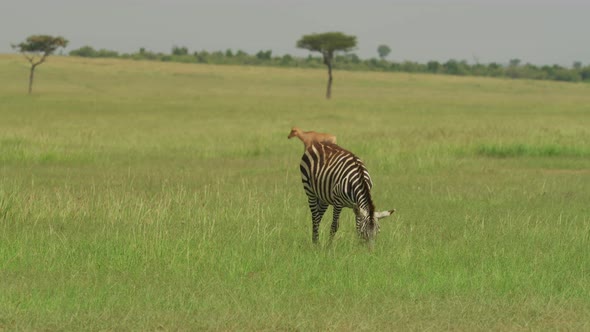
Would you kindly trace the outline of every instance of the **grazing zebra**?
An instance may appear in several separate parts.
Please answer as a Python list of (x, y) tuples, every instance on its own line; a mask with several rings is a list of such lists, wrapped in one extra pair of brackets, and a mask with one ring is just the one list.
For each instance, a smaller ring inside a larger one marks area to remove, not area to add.
[(303, 187), (308, 197), (308, 201), (312, 216), (312, 243), (318, 243), (319, 237), (319, 226), (323, 215), (329, 205), (333, 205), (333, 219), (330, 234), (330, 242), (339, 228), (339, 217), (343, 207), (352, 208), (356, 216), (356, 228), (360, 237), (372, 244), (379, 227), (377, 221), (392, 214), (395, 210), (376, 212), (370, 191), (372, 187), (372, 182), (368, 172), (362, 161), (352, 153), (334, 144), (314, 141), (305, 151), (300, 164)]

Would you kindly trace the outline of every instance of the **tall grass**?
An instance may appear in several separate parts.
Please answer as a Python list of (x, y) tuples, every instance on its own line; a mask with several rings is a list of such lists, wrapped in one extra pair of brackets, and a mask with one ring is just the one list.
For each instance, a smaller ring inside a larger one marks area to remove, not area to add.
[[(240, 330), (323, 330), (458, 329), (462, 330), (589, 329), (590, 215), (590, 165), (585, 148), (590, 142), (589, 87), (584, 85), (377, 73), (340, 73), (335, 81), (333, 101), (322, 99), (324, 71), (54, 58), (38, 71), (35, 95), (26, 96), (26, 68), (18, 57), (0, 56), (0, 136), (0, 330)], [(373, 194), (378, 208), (397, 208), (396, 216), (383, 220), (375, 249), (371, 252), (356, 239), (352, 211), (343, 211), (341, 227), (332, 246), (327, 245), (331, 211), (325, 215), (318, 248), (311, 244), (311, 220), (297, 167), (303, 146), (286, 138), (291, 125), (334, 133), (341, 144), (363, 158), (375, 183)]]

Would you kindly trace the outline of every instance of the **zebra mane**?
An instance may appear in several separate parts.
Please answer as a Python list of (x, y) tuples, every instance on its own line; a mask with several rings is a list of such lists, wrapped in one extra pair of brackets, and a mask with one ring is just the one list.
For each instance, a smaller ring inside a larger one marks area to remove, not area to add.
[(363, 188), (366, 193), (367, 197), (367, 202), (369, 215), (371, 222), (373, 219), (375, 211), (375, 207), (370, 190), (370, 188), (364, 176), (365, 169), (364, 165), (360, 159), (356, 158), (358, 168), (356, 169), (359, 173), (360, 178), (362, 179), (361, 181)]

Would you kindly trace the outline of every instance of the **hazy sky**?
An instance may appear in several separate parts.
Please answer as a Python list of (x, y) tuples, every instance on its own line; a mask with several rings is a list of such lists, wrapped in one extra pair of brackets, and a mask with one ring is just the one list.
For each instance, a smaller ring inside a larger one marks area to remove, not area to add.
[(50, 34), (63, 36), (70, 41), (67, 51), (86, 45), (124, 52), (135, 52), (142, 46), (149, 50), (169, 53), (173, 45), (189, 47), (189, 51), (241, 49), (249, 53), (271, 49), (275, 55), (290, 54), (305, 56), (307, 51), (294, 48), (296, 41), (304, 34), (317, 32), (338, 31), (357, 36), (358, 44), (357, 54), (363, 58), (376, 57), (378, 44), (387, 44), (393, 49), (389, 59), (397, 61), (409, 60), (423, 62), (431, 60), (445, 61), (452, 58), (460, 60), (505, 63), (514, 58), (537, 64), (560, 64), (570, 66), (574, 60), (590, 65), (590, 0), (473, 0), (469, 1), (433, 0), (249, 0), (91, 0), (0, 0), (0, 54), (13, 52), (9, 44), (21, 42), (30, 34)]

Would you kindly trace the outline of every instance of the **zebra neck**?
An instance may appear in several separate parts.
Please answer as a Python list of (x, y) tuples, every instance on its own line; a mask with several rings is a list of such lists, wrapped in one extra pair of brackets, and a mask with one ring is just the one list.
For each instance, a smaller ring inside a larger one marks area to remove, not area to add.
[(366, 195), (358, 195), (356, 205), (357, 203), (357, 208), (362, 215), (366, 217), (367, 216), (372, 215), (374, 212), (374, 207), (371, 199), (370, 196)]

